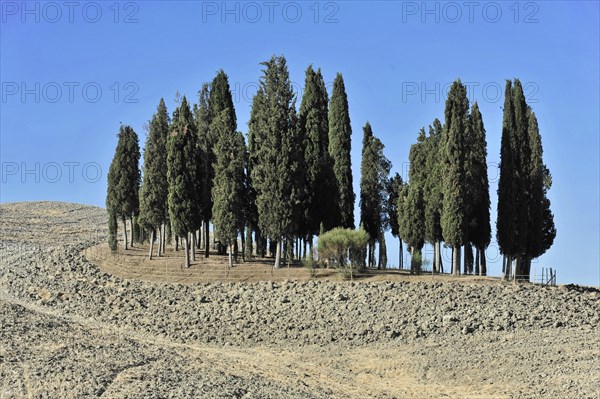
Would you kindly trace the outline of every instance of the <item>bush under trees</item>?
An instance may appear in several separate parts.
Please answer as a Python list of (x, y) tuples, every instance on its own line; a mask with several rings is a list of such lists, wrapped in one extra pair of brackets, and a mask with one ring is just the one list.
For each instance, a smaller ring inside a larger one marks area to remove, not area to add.
[(320, 235), (318, 241), (318, 250), (319, 260), (325, 262), (329, 266), (339, 269), (352, 278), (355, 272), (362, 267), (362, 260), (356, 255), (362, 253), (369, 240), (369, 234), (363, 229), (356, 230), (341, 228), (335, 228)]

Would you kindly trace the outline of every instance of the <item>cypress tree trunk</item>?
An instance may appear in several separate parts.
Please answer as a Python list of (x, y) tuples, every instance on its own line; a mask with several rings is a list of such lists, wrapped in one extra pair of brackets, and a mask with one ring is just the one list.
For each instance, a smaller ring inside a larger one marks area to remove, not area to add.
[(475, 270), (474, 274), (477, 275), (481, 275), (480, 272), (480, 252), (479, 248), (476, 248), (475, 251)]
[(195, 251), (196, 249), (196, 235), (194, 231), (190, 233), (192, 238), (192, 244), (190, 249), (191, 251), (191, 255), (192, 261), (196, 261)]
[(153, 258), (153, 251), (155, 231), (156, 230), (152, 229), (151, 232), (149, 250), (149, 260), (152, 260)]
[(175, 238), (175, 251), (179, 251), (179, 236), (176, 235)]
[(470, 243), (467, 243), (464, 247), (464, 266), (463, 270), (465, 275), (472, 274), (473, 266), (473, 256), (472, 247)]
[(277, 269), (281, 268), (280, 267), (281, 249), (282, 242), (280, 239), (277, 243), (276, 241), (276, 251), (274, 268)]
[(244, 259), (250, 259), (252, 255), (253, 249), (252, 228), (250, 224), (249, 223), (246, 227), (245, 232), (244, 253), (245, 256)]
[(266, 258), (266, 241), (262, 236), (259, 229), (257, 229), (257, 234), (256, 232), (257, 238), (256, 237), (257, 245), (257, 256), (259, 253), (261, 258)]
[(303, 251), (303, 253), (302, 257), (305, 258), (307, 257), (307, 243), (305, 239), (302, 239)]
[(236, 238), (233, 245), (234, 257), (235, 262), (237, 263), (238, 259), (238, 243), (237, 236)]
[[(159, 257), (162, 255), (163, 247), (162, 248), (163, 240), (163, 233), (162, 226), (161, 224), (158, 228), (156, 235), (158, 236), (158, 249), (157, 256)], [(151, 243), (152, 245), (152, 240)]]
[(117, 234), (118, 226), (117, 217), (114, 211), (109, 209), (108, 213), (109, 221), (109, 232), (108, 241), (110, 250), (113, 252), (117, 250)]
[(232, 257), (233, 247), (230, 242), (230, 244), (227, 246), (229, 247), (228, 266), (230, 268), (234, 267), (233, 266), (233, 261)]
[(485, 251), (484, 249), (480, 249), (480, 260), (481, 264), (480, 269), (480, 275), (485, 276), (487, 275), (487, 267), (486, 262)]
[(182, 237), (184, 241), (185, 259), (185, 264), (186, 268), (189, 268), (190, 266), (189, 250), (188, 239), (187, 234), (183, 237)]
[(209, 224), (209, 220), (205, 219), (204, 223), (205, 233), (205, 258), (208, 258), (209, 256), (209, 249), (210, 237)]
[(124, 246), (125, 250), (128, 250), (128, 242), (127, 229), (125, 216), (122, 216), (123, 227), (124, 231)]
[(402, 250), (403, 252), (402, 244), (402, 240), (403, 239), (399, 238), (399, 269), (403, 269), (403, 255)]
[(130, 247), (133, 248), (134, 246), (134, 228), (135, 230), (134, 223), (134, 216), (132, 215), (130, 219), (131, 232), (130, 237)]
[(442, 259), (441, 252), (441, 243), (439, 240), (435, 242), (436, 248), (436, 254), (437, 260), (436, 258), (437, 268), (437, 273), (442, 273), (443, 271)]
[(246, 247), (247, 243), (246, 236), (246, 230), (247, 229), (243, 228), (240, 230), (241, 236), (241, 244), (242, 262), (245, 262), (246, 256)]
[(532, 260), (530, 255), (526, 255), (524, 260), (523, 269), (522, 275), (523, 273), (523, 280), (529, 281), (531, 277), (530, 276), (531, 264), (531, 260)]
[(378, 269), (380, 270), (382, 269), (386, 269), (387, 265), (387, 249), (384, 235), (382, 233), (379, 245), (379, 256)]
[(452, 253), (453, 259), (453, 275), (458, 276), (460, 275), (461, 257), (461, 246), (459, 245), (457, 246), (453, 246), (453, 255)]

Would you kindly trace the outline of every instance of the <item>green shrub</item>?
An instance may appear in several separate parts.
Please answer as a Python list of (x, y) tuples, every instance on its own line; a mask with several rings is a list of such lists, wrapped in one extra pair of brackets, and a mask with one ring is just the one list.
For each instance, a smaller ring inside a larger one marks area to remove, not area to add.
[(367, 233), (362, 229), (356, 230), (340, 228), (335, 228), (320, 235), (318, 241), (318, 248), (319, 260), (327, 262), (328, 265), (344, 271), (344, 275), (349, 275), (352, 279), (354, 271), (360, 267), (360, 255), (364, 250), (369, 238)]

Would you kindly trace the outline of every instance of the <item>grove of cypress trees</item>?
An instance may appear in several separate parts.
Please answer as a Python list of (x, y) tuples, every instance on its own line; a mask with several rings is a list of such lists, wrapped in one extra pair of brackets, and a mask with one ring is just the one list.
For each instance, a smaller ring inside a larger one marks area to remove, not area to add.
[(113, 160), (110, 167), (108, 177), (107, 209), (114, 211), (116, 216), (122, 219), (124, 231), (124, 246), (127, 251), (128, 248), (128, 237), (127, 233), (126, 220), (132, 218), (139, 210), (139, 195), (140, 175), (139, 166), (140, 152), (137, 135), (132, 127), (121, 125), (118, 137), (118, 142)]
[(172, 132), (168, 140), (167, 171), (168, 191), (168, 210), (173, 232), (184, 240), (185, 264), (188, 269), (190, 265), (189, 241), (188, 234), (193, 232), (197, 229), (201, 215), (200, 203), (198, 199), (198, 181), (201, 181), (200, 169), (198, 165), (198, 150), (196, 126), (187, 100), (184, 95), (179, 110), (173, 120)]
[(161, 98), (158, 108), (151, 121), (149, 127), (149, 131), (144, 150), (144, 178), (142, 183), (140, 199), (140, 223), (150, 231), (150, 238), (149, 259), (152, 259), (155, 236), (155, 232), (160, 229), (167, 219), (168, 206), (167, 201), (168, 192), (167, 175), (167, 150), (166, 143), (168, 135), (169, 123), (169, 117), (164, 100)]
[(527, 105), (520, 80), (515, 79), (514, 85), (508, 80), (506, 85), (501, 152), (500, 175), (498, 199), (497, 238), (501, 253), (505, 255), (504, 270), (505, 277), (513, 273), (515, 278), (527, 280), (530, 275), (530, 259), (540, 256), (552, 245), (556, 234), (550, 203), (546, 194), (551, 185), (551, 177), (547, 168), (543, 163), (541, 138), (535, 114)]
[(353, 180), (351, 166), (351, 138), (352, 132), (349, 113), (348, 100), (342, 75), (338, 73), (334, 81), (332, 93), (329, 105), (329, 153), (332, 159), (333, 169), (337, 187), (336, 189), (337, 193), (336, 197), (339, 210), (334, 215), (339, 219), (331, 225), (354, 229), (354, 209), (355, 195), (353, 189)]
[(443, 210), (441, 220), (442, 230), (445, 242), (453, 246), (453, 265), (452, 270), (455, 275), (460, 274), (461, 256), (461, 246), (465, 243), (467, 238), (466, 193), (466, 180), (465, 163), (466, 151), (465, 147), (466, 139), (469, 135), (470, 124), (469, 117), (469, 107), (466, 88), (458, 79), (451, 86), (446, 103), (445, 109), (443, 175), (442, 183), (443, 201)]
[(280, 264), (282, 240), (289, 237), (293, 227), (294, 185), (293, 179), (294, 171), (289, 167), (297, 150), (297, 126), (295, 106), (295, 95), (293, 91), (286, 62), (284, 57), (273, 57), (268, 61), (263, 63), (265, 69), (261, 78), (258, 96), (264, 96), (264, 108), (261, 112), (266, 118), (266, 122), (253, 132), (253, 139), (258, 145), (254, 146), (252, 157), (252, 183), (256, 191), (256, 202), (258, 213), (258, 220), (261, 233), (267, 236), (271, 241), (277, 241), (276, 255), (274, 268), (279, 268)]

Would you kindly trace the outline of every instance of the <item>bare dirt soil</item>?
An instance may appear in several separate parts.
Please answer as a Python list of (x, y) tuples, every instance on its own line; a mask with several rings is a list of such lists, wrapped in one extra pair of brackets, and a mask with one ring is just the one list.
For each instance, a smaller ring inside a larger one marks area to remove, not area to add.
[(180, 269), (178, 255), (172, 252), (153, 262), (145, 260), (147, 246), (116, 256), (105, 250), (105, 210), (76, 204), (42, 202), (0, 204), (0, 398), (9, 398), (379, 398), (600, 398), (600, 292), (596, 288), (569, 286), (547, 288), (517, 285), (492, 279), (448, 279), (438, 276), (408, 276), (400, 272), (386, 272), (348, 282), (332, 270), (312, 279), (309, 271), (301, 267), (273, 271), (267, 262), (248, 262), (232, 268), (223, 283), (224, 258), (199, 259), (190, 270)]

